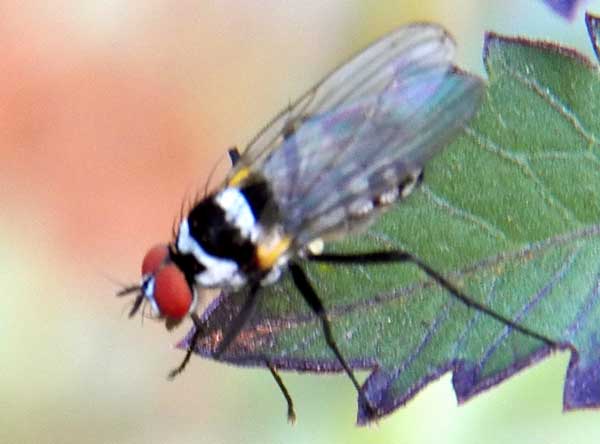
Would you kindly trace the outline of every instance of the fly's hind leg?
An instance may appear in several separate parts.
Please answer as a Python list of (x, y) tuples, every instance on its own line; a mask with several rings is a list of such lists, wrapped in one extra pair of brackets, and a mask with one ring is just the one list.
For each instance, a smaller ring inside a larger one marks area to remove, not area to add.
[(525, 335), (541, 341), (552, 348), (560, 347), (558, 342), (515, 321), (468, 296), (461, 291), (443, 276), (420, 259), (410, 253), (400, 250), (394, 250), (390, 251), (382, 251), (365, 253), (347, 254), (330, 254), (328, 253), (317, 255), (308, 254), (307, 259), (314, 262), (321, 262), (350, 265), (357, 264), (385, 264), (406, 262), (414, 264), (455, 298), (468, 307), (472, 308), (481, 312)]

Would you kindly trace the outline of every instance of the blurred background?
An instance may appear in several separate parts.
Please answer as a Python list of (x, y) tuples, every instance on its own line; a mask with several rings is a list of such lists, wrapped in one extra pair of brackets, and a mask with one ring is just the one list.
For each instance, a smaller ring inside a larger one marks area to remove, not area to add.
[[(299, 420), (294, 427), (286, 423), (284, 401), (266, 370), (237, 368), (195, 358), (181, 377), (170, 383), (164, 377), (183, 355), (172, 347), (189, 326), (169, 333), (159, 323), (127, 319), (128, 302), (114, 297), (121, 284), (137, 282), (142, 255), (152, 243), (169, 240), (171, 227), (185, 198), (204, 188), (210, 170), (221, 160), (214, 179), (217, 184), (227, 169), (226, 148), (235, 144), (243, 146), (272, 116), (343, 59), (391, 29), (410, 21), (427, 20), (443, 23), (459, 41), (459, 64), (483, 75), (481, 56), (483, 31), (556, 40), (592, 56), (581, 10), (571, 23), (555, 15), (540, 0), (483, 1), (405, 0), (369, 2), (365, 0), (257, 1), (91, 1), (17, 2), (5, 0), (0, 6), (1, 69), (0, 74), (0, 324), (0, 442), (5, 443), (403, 443), (531, 443), (592, 442), (600, 437), (600, 412), (562, 412), (562, 384), (569, 355), (560, 353), (461, 406), (457, 406), (448, 375), (431, 384), (406, 406), (369, 428), (355, 427), (356, 394), (345, 376), (282, 374), (295, 400)], [(587, 8), (600, 14), (600, 1), (588, 1)]]

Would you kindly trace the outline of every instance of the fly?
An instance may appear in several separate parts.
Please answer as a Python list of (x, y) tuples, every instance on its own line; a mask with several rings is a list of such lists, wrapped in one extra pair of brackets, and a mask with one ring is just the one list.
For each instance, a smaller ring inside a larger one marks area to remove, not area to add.
[[(398, 29), (375, 43), (333, 71), (277, 116), (252, 140), (241, 154), (235, 149), (229, 152), (234, 167), (218, 190), (195, 203), (180, 223), (172, 243), (153, 247), (143, 259), (141, 284), (123, 289), (118, 295), (138, 292), (129, 316), (134, 316), (145, 300), (155, 316), (165, 321), (168, 329), (190, 316), (196, 328), (188, 350), (180, 365), (169, 374), (172, 378), (185, 369), (196, 343), (205, 333), (203, 322), (195, 312), (200, 288), (221, 288), (225, 293), (247, 288), (248, 296), (237, 316), (226, 329), (213, 357), (218, 358), (228, 349), (252, 314), (262, 287), (276, 282), (282, 273), (289, 273), (299, 291), (321, 323), (324, 339), (357, 390), (359, 398), (369, 410), (370, 405), (333, 336), (326, 308), (301, 265), (305, 260), (342, 264), (412, 263), (463, 303), (523, 333), (553, 345), (552, 341), (471, 299), (423, 261), (406, 251), (383, 251), (349, 254), (315, 254), (313, 246), (363, 230), (380, 214), (393, 204), (402, 201), (422, 182), (425, 163), (453, 139), (476, 113), (482, 100), (484, 85), (481, 79), (458, 69), (453, 62), (455, 43), (447, 32), (435, 24), (413, 24)], [(292, 401), (275, 368), (266, 362), (288, 402), (288, 419), (294, 418)], [(372, 417), (378, 417), (378, 412), (371, 408)]]

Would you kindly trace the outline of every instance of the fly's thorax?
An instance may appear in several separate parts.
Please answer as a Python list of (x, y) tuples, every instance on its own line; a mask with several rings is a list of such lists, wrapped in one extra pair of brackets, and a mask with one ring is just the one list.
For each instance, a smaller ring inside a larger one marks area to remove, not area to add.
[[(197, 272), (193, 274), (193, 280), (195, 284), (208, 288), (223, 287), (241, 287), (247, 282), (242, 270), (244, 262), (251, 260), (254, 250), (254, 246), (250, 239), (250, 233), (237, 227), (226, 219), (225, 211), (221, 208), (217, 199), (213, 196), (206, 199), (194, 207), (188, 216), (181, 222), (176, 241), (176, 247), (178, 255), (191, 255), (199, 266)], [(238, 214), (239, 219), (244, 222), (245, 214)]]
[(272, 271), (286, 261), (291, 242), (277, 222), (275, 206), (267, 184), (263, 181), (255, 180), (232, 186), (226, 187), (196, 204), (180, 225), (175, 244), (178, 255), (191, 255), (199, 266), (193, 278), (195, 284), (205, 287), (220, 287), (239, 288), (250, 282), (260, 281)]

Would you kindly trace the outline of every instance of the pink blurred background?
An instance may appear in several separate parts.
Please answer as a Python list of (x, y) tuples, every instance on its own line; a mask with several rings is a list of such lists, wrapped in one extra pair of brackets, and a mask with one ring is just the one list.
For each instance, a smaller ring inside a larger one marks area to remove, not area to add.
[[(381, 422), (377, 428), (355, 429), (356, 396), (346, 378), (283, 374), (297, 403), (299, 422), (294, 428), (285, 423), (284, 404), (266, 371), (234, 368), (196, 358), (176, 382), (167, 382), (165, 376), (182, 355), (171, 347), (187, 327), (170, 334), (153, 322), (128, 321), (126, 302), (113, 297), (120, 285), (137, 281), (142, 254), (153, 243), (169, 239), (171, 226), (185, 197), (203, 189), (209, 172), (220, 159), (215, 184), (227, 168), (226, 147), (243, 144), (280, 109), (339, 62), (380, 35), (406, 22), (428, 19), (442, 23), (458, 38), (460, 64), (479, 72), (483, 30), (558, 39), (591, 54), (580, 17), (571, 24), (555, 16), (538, 1), (518, 0), (499, 2), (422, 0), (418, 1), (319, 1), (179, 2), (114, 0), (106, 2), (1, 2), (0, 11), (1, 66), (0, 81), (0, 281), (3, 309), (0, 315), (0, 443), (285, 442), (439, 442), (514, 442), (546, 442), (567, 430), (572, 442), (600, 433), (597, 415), (587, 412), (561, 415), (561, 383), (568, 357), (561, 354), (462, 407), (456, 407), (447, 376), (424, 391), (409, 406)], [(597, 2), (587, 4), (600, 12)]]

